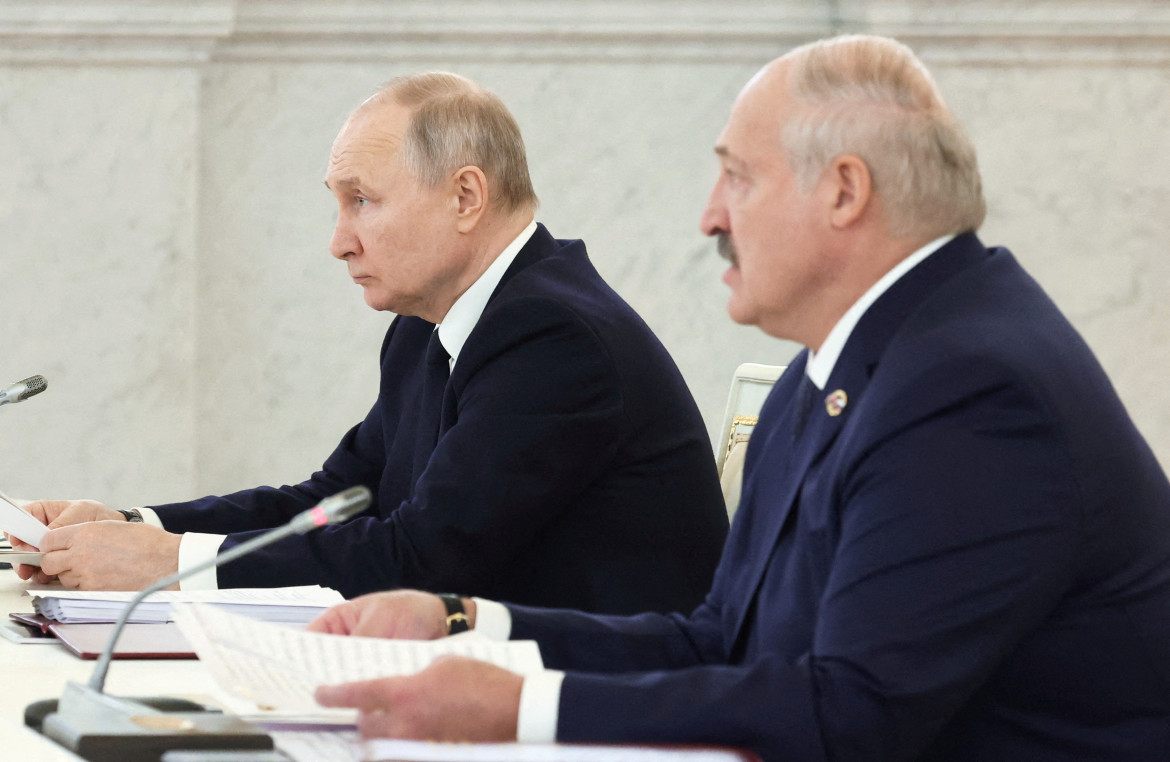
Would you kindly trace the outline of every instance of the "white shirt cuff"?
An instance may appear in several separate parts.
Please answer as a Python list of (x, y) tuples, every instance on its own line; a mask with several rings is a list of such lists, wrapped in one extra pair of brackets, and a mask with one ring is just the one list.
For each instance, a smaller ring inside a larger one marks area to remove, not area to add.
[[(219, 535), (188, 532), (182, 534), (179, 549), (178, 569), (180, 573), (216, 556), (226, 536)], [(217, 568), (211, 567), (180, 581), (180, 590), (218, 590)]]
[(137, 507), (132, 509), (138, 511), (142, 517), (145, 524), (160, 528), (164, 528), (158, 514), (153, 509), (142, 507)]
[(555, 743), (559, 712), (559, 702), (562, 683), (565, 676), (564, 671), (546, 670), (525, 677), (522, 687), (518, 717), (517, 740), (522, 743)]
[(476, 611), (476, 618), (475, 631), (493, 640), (505, 641), (510, 638), (511, 628), (511, 620), (510, 611), (502, 604), (498, 602), (475, 597)]

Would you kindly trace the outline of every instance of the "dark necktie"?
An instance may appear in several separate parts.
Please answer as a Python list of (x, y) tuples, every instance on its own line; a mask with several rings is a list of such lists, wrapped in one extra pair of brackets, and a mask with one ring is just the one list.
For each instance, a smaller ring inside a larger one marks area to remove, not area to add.
[(426, 352), (415, 449), (414, 472), (416, 478), (424, 470), (437, 442), (441, 416), (443, 395), (450, 373), (449, 356), (439, 339), (439, 334), (437, 329), (432, 332)]
[(796, 393), (795, 408), (793, 419), (793, 441), (799, 439), (806, 427), (818, 395), (818, 390), (806, 373), (803, 377)]

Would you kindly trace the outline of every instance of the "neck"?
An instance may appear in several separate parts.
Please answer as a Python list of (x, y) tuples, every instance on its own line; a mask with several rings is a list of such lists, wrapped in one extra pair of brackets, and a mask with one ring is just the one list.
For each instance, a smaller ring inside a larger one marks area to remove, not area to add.
[(467, 264), (449, 295), (440, 308), (418, 316), (437, 324), (441, 323), (453, 304), (477, 281), (499, 256), (508, 245), (512, 243), (532, 221), (534, 216), (532, 210), (526, 210), (504, 217), (488, 217), (480, 223), (465, 242), (468, 248)]
[(917, 238), (892, 238), (887, 235), (865, 237), (832, 258), (831, 280), (821, 294), (811, 302), (816, 312), (805, 322), (806, 327), (801, 336), (788, 337), (808, 347), (814, 353), (819, 351), (829, 334), (850, 308), (872, 287), (899, 263), (931, 241), (934, 237), (921, 240)]

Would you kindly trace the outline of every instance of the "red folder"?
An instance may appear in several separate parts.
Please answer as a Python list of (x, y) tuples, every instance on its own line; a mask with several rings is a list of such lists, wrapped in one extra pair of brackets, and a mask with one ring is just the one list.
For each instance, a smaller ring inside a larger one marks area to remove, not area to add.
[[(131, 623), (126, 625), (118, 639), (113, 658), (118, 659), (196, 659), (196, 654), (174, 622), (161, 623)], [(53, 635), (70, 651), (82, 659), (96, 660), (107, 644), (114, 628), (113, 623), (63, 623), (30, 613), (9, 613), (11, 619)]]

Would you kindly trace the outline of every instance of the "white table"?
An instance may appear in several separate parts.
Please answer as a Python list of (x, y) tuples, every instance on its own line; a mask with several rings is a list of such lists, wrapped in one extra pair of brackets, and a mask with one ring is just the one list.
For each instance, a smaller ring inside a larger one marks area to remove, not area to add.
[[(0, 747), (3, 751), (3, 758), (21, 762), (52, 762), (80, 759), (23, 726), (23, 715), (26, 705), (36, 700), (59, 697), (67, 681), (87, 682), (96, 662), (80, 659), (59, 645), (19, 644), (0, 638)], [(107, 675), (106, 691), (114, 695), (143, 696), (161, 695), (190, 697), (200, 700), (213, 694), (213, 680), (197, 660), (114, 660)], [(32, 610), (30, 599), (24, 594), (27, 585), (10, 570), (0, 570), (0, 615), (6, 620), (8, 612)]]

